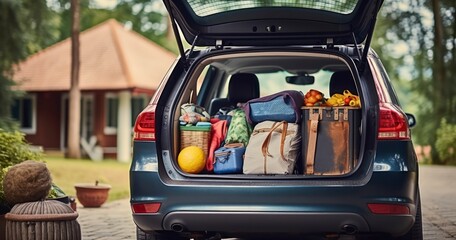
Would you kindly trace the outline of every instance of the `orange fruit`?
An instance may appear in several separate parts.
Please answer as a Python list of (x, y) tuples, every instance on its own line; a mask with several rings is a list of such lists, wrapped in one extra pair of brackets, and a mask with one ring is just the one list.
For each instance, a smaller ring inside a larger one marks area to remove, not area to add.
[(318, 101), (316, 97), (315, 96), (311, 96), (308, 98), (307, 99), (306, 103), (312, 103), (313, 104), (317, 102)]
[(179, 166), (184, 172), (189, 173), (199, 173), (204, 169), (206, 164), (205, 159), (205, 154), (202, 148), (195, 146), (190, 146), (181, 150), (181, 151), (178, 156), (178, 164)]

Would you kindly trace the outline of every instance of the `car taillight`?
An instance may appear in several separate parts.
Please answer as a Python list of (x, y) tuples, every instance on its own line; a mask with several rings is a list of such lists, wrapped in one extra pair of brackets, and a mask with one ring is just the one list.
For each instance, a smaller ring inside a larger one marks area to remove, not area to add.
[(371, 212), (375, 214), (410, 214), (410, 210), (408, 206), (399, 204), (375, 204), (371, 203), (373, 204), (368, 204), (368, 207)]
[(131, 208), (132, 208), (133, 213), (157, 213), (160, 208), (161, 204), (162, 203), (156, 202), (158, 203), (144, 203), (132, 204)]
[(401, 112), (389, 104), (383, 103), (385, 104), (380, 105), (379, 123), (378, 134), (378, 139), (386, 140), (410, 139), (410, 132), (405, 115)]
[(144, 109), (138, 116), (134, 127), (134, 140), (156, 141), (155, 140), (155, 111), (156, 105), (150, 105)]

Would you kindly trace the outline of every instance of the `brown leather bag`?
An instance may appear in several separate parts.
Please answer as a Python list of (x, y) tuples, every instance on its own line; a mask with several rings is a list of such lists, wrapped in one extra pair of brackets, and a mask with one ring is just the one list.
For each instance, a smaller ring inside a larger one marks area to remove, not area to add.
[(309, 175), (342, 175), (348, 173), (353, 169), (357, 162), (360, 135), (359, 131), (360, 121), (360, 109), (351, 107), (304, 107), (304, 120), (302, 123), (303, 147), (303, 160), (305, 164), (304, 174)]

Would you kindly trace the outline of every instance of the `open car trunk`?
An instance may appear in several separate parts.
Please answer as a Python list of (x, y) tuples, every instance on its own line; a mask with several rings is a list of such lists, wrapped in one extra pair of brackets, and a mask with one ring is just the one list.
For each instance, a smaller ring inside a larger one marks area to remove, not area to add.
[[(245, 178), (309, 178), (350, 176), (360, 165), (362, 130), (362, 118), (365, 112), (362, 94), (359, 85), (359, 76), (353, 60), (339, 50), (310, 48), (295, 48), (285, 51), (277, 51), (268, 49), (251, 51), (240, 49), (225, 50), (223, 55), (215, 51), (198, 60), (195, 68), (190, 69), (181, 87), (183, 92), (175, 108), (172, 135), (174, 151), (171, 160), (174, 167), (183, 175), (188, 177)], [(293, 120), (267, 118), (282, 110), (270, 110), (271, 102), (265, 101), (267, 107), (259, 111), (265, 118), (252, 123), (254, 111), (244, 111), (253, 105), (245, 105), (248, 100), (262, 98), (290, 90), (301, 94), (302, 98), (294, 112), (298, 116)], [(234, 109), (241, 109), (246, 115), (246, 121), (250, 129), (245, 132), (250, 138), (243, 143), (245, 149), (241, 151), (229, 149), (231, 156), (223, 158), (216, 151), (228, 144), (242, 144), (243, 141), (230, 138), (230, 142), (226, 141), (231, 129), (231, 124), (238, 124), (232, 115)], [(181, 151), (188, 146), (196, 146), (204, 150), (204, 170), (195, 172), (189, 171), (179, 160)], [(253, 92), (246, 79), (231, 83), (235, 77), (253, 75), (258, 79), (258, 93)], [(277, 166), (271, 163), (275, 161), (280, 165), (288, 161), (288, 170), (277, 170)], [(322, 94), (323, 99), (309, 100), (315, 89)], [(253, 135), (262, 133), (271, 135), (269, 141)], [(267, 128), (263, 127), (258, 131), (259, 126), (269, 121), (276, 125)], [(220, 121), (225, 121), (227, 134), (219, 134), (222, 130)], [(282, 120), (287, 122), (287, 129), (281, 126), (271, 130), (274, 126), (279, 125)], [(337, 99), (344, 95), (349, 101)], [(293, 134), (293, 140), (288, 139)]]
[[(171, 22), (182, 58), (186, 58), (180, 32), (190, 46), (216, 46), (220, 49), (224, 46), (308, 46), (325, 44), (330, 46), (339, 45), (357, 45), (363, 43), (369, 49), (374, 29), (377, 14), (384, 0), (356, 0), (352, 1), (338, 0), (305, 0), (301, 1), (285, 0), (259, 1), (255, 0), (237, 1), (216, 1), (194, 0), (189, 1), (173, 0), (163, 0), (165, 5), (172, 20)], [(360, 66), (366, 65), (367, 50), (360, 59)]]

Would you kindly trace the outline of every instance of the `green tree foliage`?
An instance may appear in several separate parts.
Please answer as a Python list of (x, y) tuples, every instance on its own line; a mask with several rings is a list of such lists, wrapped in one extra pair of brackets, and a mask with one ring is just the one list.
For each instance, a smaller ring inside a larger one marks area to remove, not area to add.
[[(5, 129), (10, 131), (18, 127), (16, 123), (10, 117), (11, 106), (14, 97), (20, 94), (11, 90), (14, 84), (10, 77), (11, 76), (6, 69), (4, 74), (0, 74), (0, 105), (2, 106), (0, 109), (0, 128)], [(0, 70), (1, 72), (1, 67)]]
[[(85, 0), (81, 0), (81, 32), (107, 20), (112, 18), (116, 20), (147, 38), (173, 51), (176, 49), (175, 45), (166, 40), (167, 28), (167, 14), (164, 8), (162, 1), (158, 0), (124, 0), (118, 1), (114, 6), (101, 6), (96, 4), (96, 1)], [(60, 16), (58, 29), (59, 35), (57, 41), (61, 41), (71, 36), (71, 27), (70, 6), (67, 1), (59, 0), (54, 0), (51, 5), (52, 11)]]
[(31, 150), (29, 145), (25, 141), (24, 134), (16, 131), (12, 132), (8, 132), (0, 128), (0, 203), (4, 202), (3, 181), (4, 176), (6, 172), (9, 167), (27, 160), (42, 160), (42, 154)]
[(455, 165), (456, 163), (456, 124), (449, 124), (445, 118), (441, 120), (440, 126), (437, 130), (437, 140), (435, 146), (442, 163), (447, 164), (451, 164)]
[(0, 0), (0, 31), (2, 35), (0, 38), (0, 107), (0, 128), (11, 130), (15, 128), (15, 124), (9, 117), (11, 109), (10, 108), (14, 97), (21, 93), (11, 91), (15, 83), (11, 80), (14, 73), (13, 66), (31, 53), (35, 52), (43, 46), (49, 38), (45, 30), (48, 25), (45, 20), (47, 16), (47, 7), (45, 1), (23, 0), (18, 0), (14, 1), (8, 0)]

